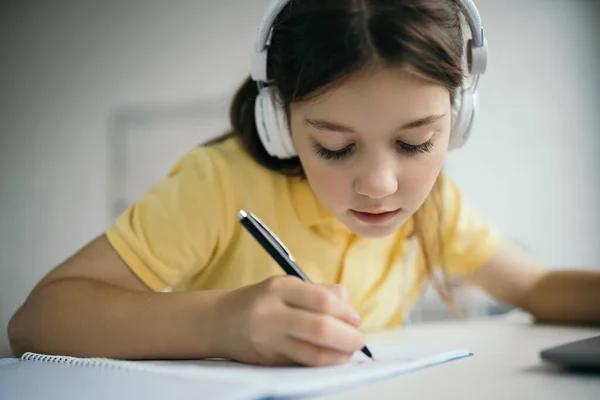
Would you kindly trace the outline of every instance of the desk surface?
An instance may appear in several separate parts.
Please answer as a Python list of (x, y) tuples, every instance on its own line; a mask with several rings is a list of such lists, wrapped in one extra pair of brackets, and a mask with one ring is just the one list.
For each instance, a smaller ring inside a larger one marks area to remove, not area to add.
[(542, 326), (531, 324), (528, 318), (520, 313), (509, 317), (476, 319), (458, 322), (428, 323), (407, 327), (400, 330), (376, 334), (368, 336), (368, 343), (378, 343), (437, 344), (468, 348), (474, 353), (473, 357), (426, 369), (328, 396), (314, 397), (319, 400), (390, 399), (484, 399), (488, 400), (505, 399), (541, 399), (545, 400), (562, 399), (600, 399), (600, 375), (566, 373), (543, 363), (539, 357), (539, 350), (568, 342), (600, 335), (600, 329), (577, 327)]
[[(521, 314), (513, 317), (498, 317), (473, 320), (420, 324), (398, 330), (369, 335), (366, 341), (370, 344), (382, 344), (389, 343), (413, 345), (417, 344), (469, 348), (474, 356), (349, 389), (314, 398), (322, 400), (391, 399), (457, 399), (461, 400), (534, 399), (550, 400), (559, 399), (600, 399), (600, 375), (568, 374), (543, 363), (539, 357), (539, 350), (572, 341), (600, 335), (600, 329), (576, 327), (535, 326)], [(21, 394), (8, 397), (25, 399), (36, 398), (65, 400), (81, 398), (81, 390), (95, 390), (84, 397), (102, 400), (115, 398), (115, 390), (122, 399), (140, 398), (144, 399), (189, 398), (189, 393), (203, 393), (205, 398), (223, 398), (221, 382), (211, 382), (211, 387), (183, 377), (173, 377), (167, 380), (155, 379), (149, 382), (147, 374), (129, 374), (102, 372), (102, 379), (96, 371), (85, 369), (70, 370), (66, 367), (38, 363), (31, 365), (26, 376), (17, 369), (11, 374), (0, 377), (0, 400), (7, 392)], [(221, 394), (217, 397), (206, 394), (208, 389)], [(35, 374), (35, 385), (29, 385), (31, 374)], [(227, 382), (226, 387), (230, 390), (231, 383)]]

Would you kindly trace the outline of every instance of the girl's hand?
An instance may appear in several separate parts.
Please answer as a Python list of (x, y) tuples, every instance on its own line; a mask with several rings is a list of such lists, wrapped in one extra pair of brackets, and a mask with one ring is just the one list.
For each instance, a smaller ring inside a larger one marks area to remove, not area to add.
[(350, 305), (346, 290), (338, 285), (326, 285), (307, 283), (295, 277), (285, 276), (271, 278), (255, 285), (244, 287), (224, 295), (219, 302), (217, 315), (223, 323), (219, 323), (223, 330), (219, 345), (227, 358), (243, 362), (256, 364), (279, 365), (299, 364), (311, 366), (320, 366), (340, 364), (347, 362), (353, 354), (364, 346), (364, 338), (357, 328), (360, 323), (360, 318)]

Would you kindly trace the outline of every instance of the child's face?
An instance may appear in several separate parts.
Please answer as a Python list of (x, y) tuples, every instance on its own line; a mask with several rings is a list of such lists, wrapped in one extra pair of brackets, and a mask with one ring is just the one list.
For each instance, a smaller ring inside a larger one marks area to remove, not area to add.
[[(448, 146), (451, 124), (451, 107), (449, 93), (445, 88), (397, 69), (378, 69), (362, 73), (313, 100), (292, 104), (290, 111), (292, 137), (312, 190), (323, 205), (355, 233), (364, 237), (381, 237), (393, 233), (421, 206), (433, 186), (442, 166)], [(407, 125), (424, 118), (430, 119), (427, 123), (416, 127)]]

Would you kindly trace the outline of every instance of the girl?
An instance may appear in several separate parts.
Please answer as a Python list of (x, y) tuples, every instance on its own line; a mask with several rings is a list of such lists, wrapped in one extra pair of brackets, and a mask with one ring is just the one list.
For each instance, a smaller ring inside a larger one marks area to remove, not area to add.
[[(600, 273), (580, 270), (548, 271), (503, 241), (493, 227), (467, 206), (454, 182), (441, 171), (447, 150), (460, 146), (468, 136), (473, 109), (473, 92), (463, 78), (469, 72), (475, 75), (485, 70), (485, 42), (475, 7), (467, 0), (273, 0), (259, 32), (251, 79), (243, 82), (231, 104), (232, 134), (186, 153), (163, 181), (158, 183), (118, 218), (117, 223), (43, 278), (11, 321), (8, 332), (16, 356), (26, 351), (87, 357), (96, 356), (126, 359), (218, 357), (258, 364), (329, 365), (343, 363), (364, 346), (363, 332), (397, 326), (428, 279), (451, 305), (447, 278), (454, 275), (479, 285), (504, 302), (523, 309), (539, 319), (571, 323), (600, 321)], [(315, 285), (284, 275), (279, 267), (238, 222), (237, 213), (241, 208), (255, 213), (282, 239)], [(467, 17), (473, 38), (464, 49), (461, 16)]]

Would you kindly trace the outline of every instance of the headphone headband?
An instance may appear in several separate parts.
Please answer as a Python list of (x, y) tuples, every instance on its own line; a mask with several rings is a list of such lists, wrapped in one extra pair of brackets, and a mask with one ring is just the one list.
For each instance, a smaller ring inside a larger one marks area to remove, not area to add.
[[(475, 75), (481, 74), (486, 71), (487, 63), (487, 43), (484, 32), (480, 15), (477, 8), (472, 0), (453, 0), (460, 8), (469, 26), (471, 33), (471, 38), (467, 47), (467, 56), (469, 72)], [(261, 82), (268, 82), (267, 71), (267, 44), (274, 22), (280, 13), (291, 0), (271, 0), (263, 17), (259, 27), (252, 59), (251, 76), (254, 81)]]

